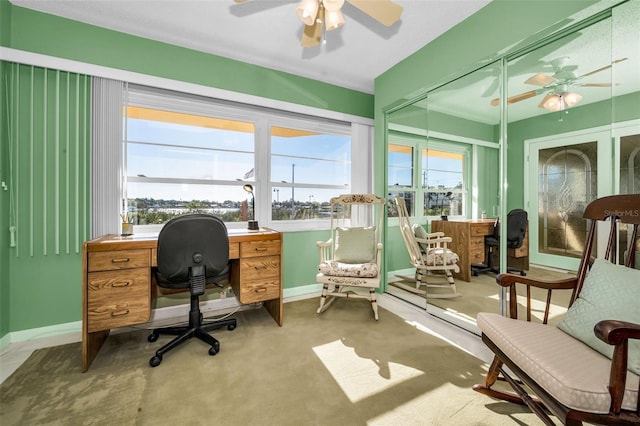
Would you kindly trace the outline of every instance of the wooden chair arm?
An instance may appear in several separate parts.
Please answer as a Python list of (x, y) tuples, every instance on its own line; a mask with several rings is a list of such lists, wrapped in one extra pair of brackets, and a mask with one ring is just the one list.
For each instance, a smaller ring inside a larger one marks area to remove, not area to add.
[(496, 276), (496, 281), (500, 286), (509, 288), (509, 316), (514, 319), (518, 319), (518, 304), (517, 283), (526, 286), (526, 321), (532, 321), (532, 308), (531, 287), (547, 290), (547, 296), (542, 323), (546, 324), (548, 322), (551, 305), (551, 299), (553, 290), (570, 290), (574, 291), (577, 285), (577, 277), (571, 277), (559, 280), (546, 280), (534, 279), (514, 274), (507, 273)]
[(425, 239), (416, 237), (415, 240), (419, 243), (427, 244), (448, 243), (452, 242), (452, 238), (450, 237), (441, 237), (431, 238)]
[(331, 239), (327, 241), (317, 241), (316, 243), (317, 247), (322, 248), (326, 247), (330, 247), (332, 243), (332, 241)]
[(594, 328), (595, 335), (604, 342), (611, 345), (618, 345), (629, 339), (640, 339), (640, 324), (633, 323), (615, 320), (604, 320), (597, 323)]
[(517, 283), (538, 288), (551, 290), (560, 289), (574, 289), (577, 283), (577, 277), (571, 277), (559, 280), (542, 280), (505, 272), (504, 274), (500, 274), (496, 277), (496, 281), (500, 286), (509, 287)]
[(319, 249), (319, 261), (321, 264), (326, 261), (330, 259), (331, 255), (332, 239), (327, 240), (329, 241), (317, 241), (316, 244)]
[[(620, 413), (626, 385), (626, 380), (628, 364), (628, 359), (629, 339), (640, 339), (640, 324), (633, 323), (615, 320), (604, 320), (597, 323), (594, 328), (594, 333), (599, 339), (608, 344), (614, 345), (614, 349), (611, 366), (609, 382), (609, 392), (611, 396), (611, 411), (616, 414)], [(640, 399), (637, 406), (640, 410)]]

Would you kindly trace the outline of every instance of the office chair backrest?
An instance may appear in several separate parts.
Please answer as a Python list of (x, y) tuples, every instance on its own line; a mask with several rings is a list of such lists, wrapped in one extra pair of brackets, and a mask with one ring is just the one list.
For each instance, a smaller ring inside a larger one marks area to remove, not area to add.
[(507, 247), (512, 248), (520, 248), (522, 245), (525, 237), (528, 219), (528, 214), (525, 210), (519, 209), (513, 209), (508, 213), (507, 220)]
[(158, 237), (157, 259), (158, 271), (167, 281), (178, 283), (185, 283), (188, 288), (189, 276), (189, 268), (197, 266), (206, 266), (206, 277), (215, 277), (225, 269), (229, 261), (229, 246), (227, 229), (223, 221), (217, 217), (207, 214), (189, 214), (171, 219), (161, 230)]

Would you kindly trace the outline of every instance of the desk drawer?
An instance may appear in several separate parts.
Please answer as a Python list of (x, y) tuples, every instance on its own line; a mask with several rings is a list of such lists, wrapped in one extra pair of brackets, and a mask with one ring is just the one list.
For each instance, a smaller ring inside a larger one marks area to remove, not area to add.
[(92, 332), (145, 322), (150, 318), (150, 271), (149, 267), (119, 271), (93, 272), (88, 274), (87, 307), (88, 332)]
[(267, 241), (243, 242), (240, 245), (240, 258), (263, 256), (279, 255), (281, 248), (281, 240), (265, 240)]
[(150, 251), (146, 249), (137, 249), (135, 250), (107, 251), (103, 252), (90, 252), (88, 255), (88, 272), (100, 271), (104, 271), (124, 269), (150, 267)]
[(264, 256), (259, 258), (241, 259), (238, 272), (240, 275), (240, 283), (234, 278), (234, 290), (238, 296), (240, 303), (245, 304), (281, 298), (280, 267), (280, 256)]
[(494, 230), (494, 223), (490, 222), (486, 223), (476, 223), (471, 225), (470, 233), (472, 238), (474, 236), (479, 236), (492, 235)]

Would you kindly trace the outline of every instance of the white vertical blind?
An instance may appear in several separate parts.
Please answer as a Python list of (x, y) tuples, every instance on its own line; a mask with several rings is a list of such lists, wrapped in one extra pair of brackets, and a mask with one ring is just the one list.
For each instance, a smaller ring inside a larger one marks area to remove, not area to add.
[(122, 209), (123, 184), (122, 179), (122, 152), (123, 118), (122, 112), (125, 86), (123, 82), (93, 76), (92, 93), (92, 115), (91, 162), (92, 168), (91, 177), (91, 234), (92, 238), (107, 234), (120, 234), (119, 215)]

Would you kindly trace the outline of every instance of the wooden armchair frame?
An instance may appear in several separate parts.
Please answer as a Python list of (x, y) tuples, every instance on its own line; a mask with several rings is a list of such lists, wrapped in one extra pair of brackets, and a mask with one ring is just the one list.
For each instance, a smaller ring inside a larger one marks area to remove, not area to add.
[[(322, 313), (335, 302), (336, 298), (366, 299), (370, 301), (375, 320), (379, 319), (377, 304), (376, 290), (381, 286), (382, 251), (383, 247), (382, 239), (385, 199), (372, 194), (344, 194), (330, 200), (331, 209), (330, 240), (316, 242), (319, 252), (320, 266), (328, 263), (335, 263), (339, 269), (346, 266), (358, 271), (357, 273), (330, 273), (323, 273), (321, 269), (316, 276), (317, 282), (323, 285), (317, 314)], [(364, 263), (354, 263), (341, 266), (336, 257), (339, 228), (348, 229), (362, 228), (371, 226), (375, 235), (375, 240), (371, 248), (375, 251), (374, 259)], [(363, 272), (377, 270), (376, 276), (369, 276)]]
[[(397, 275), (404, 281), (413, 281), (416, 285), (410, 286), (396, 281), (394, 285), (410, 292), (423, 295), (428, 299), (448, 299), (462, 296), (456, 289), (453, 273), (458, 273), (460, 269), (457, 263), (457, 255), (449, 250), (448, 245), (452, 242), (452, 238), (447, 236), (442, 232), (427, 233), (425, 238), (416, 238), (409, 216), (405, 201), (401, 196), (395, 196), (395, 202), (398, 210), (399, 226), (409, 257), (411, 265), (416, 268), (415, 277)], [(431, 293), (426, 292), (430, 288), (436, 288), (448, 290), (447, 292)], [(430, 259), (428, 251), (433, 250), (441, 254)], [(445, 282), (433, 282), (434, 277), (445, 280)], [(433, 273), (442, 273), (440, 278)], [(427, 279), (431, 277), (431, 283)]]
[[(640, 339), (640, 324), (610, 320), (603, 320), (595, 325), (594, 334), (605, 343), (615, 346), (610, 369), (608, 386), (611, 402), (609, 413), (599, 414), (572, 409), (562, 404), (546, 389), (541, 386), (515, 362), (507, 356), (498, 344), (482, 333), (482, 340), (496, 354), (486, 376), (484, 384), (474, 385), (474, 390), (492, 397), (520, 404), (526, 404), (546, 424), (550, 425), (554, 424), (547, 413), (547, 409), (566, 425), (580, 425), (584, 422), (617, 425), (640, 424), (640, 395), (634, 410), (624, 410), (622, 406), (627, 377), (628, 345), (630, 339)], [(588, 271), (594, 260), (592, 250), (598, 223), (608, 219), (610, 230), (604, 258), (616, 264), (618, 253), (617, 247), (618, 229), (619, 224), (630, 224), (630, 245), (625, 263), (626, 268), (634, 265), (635, 249), (640, 221), (640, 194), (603, 197), (594, 201), (587, 206), (583, 217), (591, 220), (584, 253), (576, 276), (562, 280), (546, 281), (510, 274), (499, 275), (496, 280), (499, 285), (509, 289), (509, 314), (511, 319), (518, 319), (516, 285), (526, 285), (526, 320), (531, 323), (531, 286), (547, 290), (547, 299), (544, 313), (543, 324), (547, 324), (553, 290), (573, 291), (570, 301), (570, 307), (579, 295)], [(497, 390), (492, 387), (497, 380), (506, 380), (516, 393)], [(522, 383), (526, 384), (537, 397), (532, 397), (524, 390)], [(513, 378), (504, 368), (505, 365), (517, 379)]]

